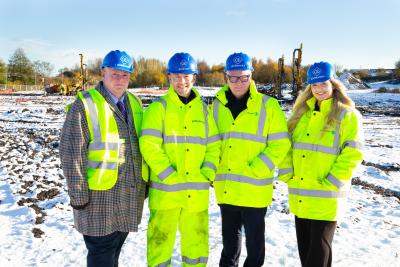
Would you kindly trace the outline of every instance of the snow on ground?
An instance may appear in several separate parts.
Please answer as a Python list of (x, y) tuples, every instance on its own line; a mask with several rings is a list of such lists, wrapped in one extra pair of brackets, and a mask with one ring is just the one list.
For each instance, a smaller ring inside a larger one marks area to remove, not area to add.
[[(2, 226), (0, 230), (0, 266), (85, 266), (86, 251), (82, 237), (73, 227), (72, 209), (69, 204), (65, 179), (60, 168), (60, 161), (58, 157), (59, 135), (65, 116), (65, 105), (73, 101), (74, 97), (46, 96), (38, 96), (0, 96), (0, 222)], [(349, 205), (347, 214), (338, 224), (333, 244), (334, 250), (333, 266), (400, 266), (400, 144), (399, 140), (400, 116), (389, 116), (384, 114), (384, 109), (400, 110), (400, 94), (375, 94), (368, 90), (356, 90), (350, 92), (351, 97), (363, 108), (365, 135), (365, 150), (364, 162), (354, 175), (358, 180), (360, 185), (353, 185), (349, 200)], [(287, 194), (286, 184), (275, 182), (274, 200), (266, 215), (266, 255), (265, 266), (300, 266), (297, 251), (293, 216), (288, 213)], [(146, 237), (148, 210), (146, 201), (144, 215), (138, 233), (131, 233), (124, 245), (120, 260), (120, 266), (137, 267), (146, 267)], [(217, 266), (221, 250), (220, 223), (219, 209), (215, 201), (215, 195), (211, 193), (209, 213), (210, 250), (209, 267)], [(175, 247), (172, 266), (180, 266), (179, 241), (178, 237)], [(241, 265), (245, 259), (246, 251), (243, 241)], [(387, 197), (388, 192), (398, 196)]]
[(390, 93), (375, 93), (373, 92), (377, 89), (368, 89), (364, 90), (353, 90), (348, 92), (351, 98), (356, 102), (358, 106), (369, 106), (375, 108), (379, 107), (381, 108), (385, 108), (394, 107), (398, 108), (400, 103), (400, 94)]
[(381, 81), (383, 82), (378, 82), (368, 83), (369, 86), (374, 89), (378, 89), (383, 87), (384, 88), (392, 89), (393, 88), (400, 88), (400, 83), (395, 83), (387, 81)]
[(361, 89), (365, 89), (368, 88), (366, 83), (355, 77), (350, 73), (349, 72), (345, 72), (338, 78), (346, 87), (349, 90)]

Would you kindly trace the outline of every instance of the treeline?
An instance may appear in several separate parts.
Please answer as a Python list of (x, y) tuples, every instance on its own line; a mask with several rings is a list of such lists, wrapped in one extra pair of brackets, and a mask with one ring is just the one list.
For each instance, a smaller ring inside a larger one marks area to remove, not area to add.
[(396, 68), (394, 72), (387, 72), (386, 69), (380, 68), (379, 68), (372, 74), (371, 75), (370, 71), (365, 69), (357, 71), (353, 73), (354, 77), (360, 79), (365, 82), (369, 83), (374, 82), (386, 81), (394, 79), (400, 79), (400, 61), (396, 63)]
[(41, 61), (37, 60), (32, 62), (26, 55), (23, 49), (18, 48), (13, 54), (10, 58), (8, 64), (5, 64), (0, 58), (0, 84), (6, 84), (4, 83), (15, 84), (23, 84), (30, 85), (39, 83), (44, 80), (45, 77), (49, 77), (54, 67), (49, 62)]
[[(81, 70), (77, 63), (73, 68), (63, 68), (58, 70), (57, 75), (51, 75), (54, 68), (49, 62), (41, 61), (32, 61), (28, 58), (23, 49), (17, 48), (11, 56), (7, 64), (0, 59), (0, 84), (8, 83), (11, 84), (24, 84), (31, 85), (36, 84), (44, 86), (48, 84), (80, 84), (82, 80)], [(130, 78), (130, 87), (152, 87), (150, 86), (164, 87), (168, 85), (168, 78), (166, 72), (166, 63), (154, 58), (137, 57), (134, 62), (134, 71)], [(197, 85), (202, 86), (221, 86), (225, 83), (224, 68), (223, 64), (210, 65), (204, 60), (198, 60), (198, 67), (199, 73), (197, 77)], [(264, 84), (273, 84), (277, 81), (278, 75), (278, 62), (270, 58), (265, 61), (262, 59), (253, 58), (252, 61), (254, 69), (253, 78), (257, 83)], [(84, 74), (86, 85), (93, 85), (101, 80), (101, 68), (102, 58), (97, 58), (86, 61), (84, 65)], [(284, 65), (283, 83), (292, 83), (292, 66)], [(395, 78), (400, 79), (400, 59), (396, 64)], [(302, 80), (305, 81), (308, 66), (305, 66), (301, 71)], [(340, 75), (342, 67), (335, 65), (335, 69), (338, 75)], [(359, 76), (364, 76), (361, 72)]]
[[(134, 60), (134, 71), (130, 78), (130, 87), (164, 87), (168, 85), (168, 77), (166, 71), (166, 65), (167, 64), (157, 59), (140, 57)], [(197, 62), (198, 70), (197, 80), (196, 84), (202, 86), (221, 86), (225, 83), (224, 70), (224, 64), (209, 65), (205, 60), (200, 60)], [(278, 76), (278, 63), (270, 58), (265, 62), (261, 59), (253, 58), (253, 68), (254, 66), (253, 78), (257, 83), (268, 84), (275, 83)], [(96, 59), (97, 64), (89, 63), (87, 67), (88, 73), (89, 81), (92, 85), (94, 81), (99, 81), (101, 78), (100, 74), (101, 68), (101, 59)], [(284, 69), (283, 81), (287, 83), (292, 83), (292, 70), (290, 66), (285, 66)], [(71, 70), (69, 71), (79, 73), (79, 69)], [(305, 71), (302, 71), (303, 81), (305, 78)]]

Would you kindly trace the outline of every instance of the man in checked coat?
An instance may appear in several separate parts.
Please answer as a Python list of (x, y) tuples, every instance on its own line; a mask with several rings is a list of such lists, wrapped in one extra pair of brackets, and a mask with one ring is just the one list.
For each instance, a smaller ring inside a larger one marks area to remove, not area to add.
[(87, 267), (113, 267), (118, 266), (118, 260), (121, 248), (129, 232), (136, 232), (141, 219), (146, 185), (142, 178), (142, 158), (139, 151), (138, 136), (141, 130), (142, 110), (140, 99), (126, 91), (130, 75), (133, 71), (132, 58), (123, 51), (115, 50), (105, 56), (102, 66), (102, 81), (95, 88), (79, 93), (77, 99), (69, 108), (61, 134), (60, 154), (63, 171), (67, 181), (70, 203), (73, 208), (75, 227), (83, 236), (88, 251), (87, 260)]

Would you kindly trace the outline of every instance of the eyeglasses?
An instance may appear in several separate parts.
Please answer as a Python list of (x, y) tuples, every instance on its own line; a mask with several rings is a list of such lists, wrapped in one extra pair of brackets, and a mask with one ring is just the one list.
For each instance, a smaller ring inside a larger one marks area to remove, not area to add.
[(250, 75), (235, 76), (231, 76), (227, 74), (228, 80), (233, 83), (237, 83), (240, 79), (241, 82), (245, 82), (249, 81)]

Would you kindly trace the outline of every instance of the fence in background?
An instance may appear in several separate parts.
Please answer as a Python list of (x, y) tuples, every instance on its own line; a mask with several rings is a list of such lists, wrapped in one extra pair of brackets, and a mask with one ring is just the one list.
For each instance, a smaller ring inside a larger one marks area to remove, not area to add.
[(4, 90), (21, 91), (37, 91), (44, 90), (44, 89), (43, 85), (14, 85), (6, 84), (8, 85), (2, 84), (0, 84), (0, 90)]

